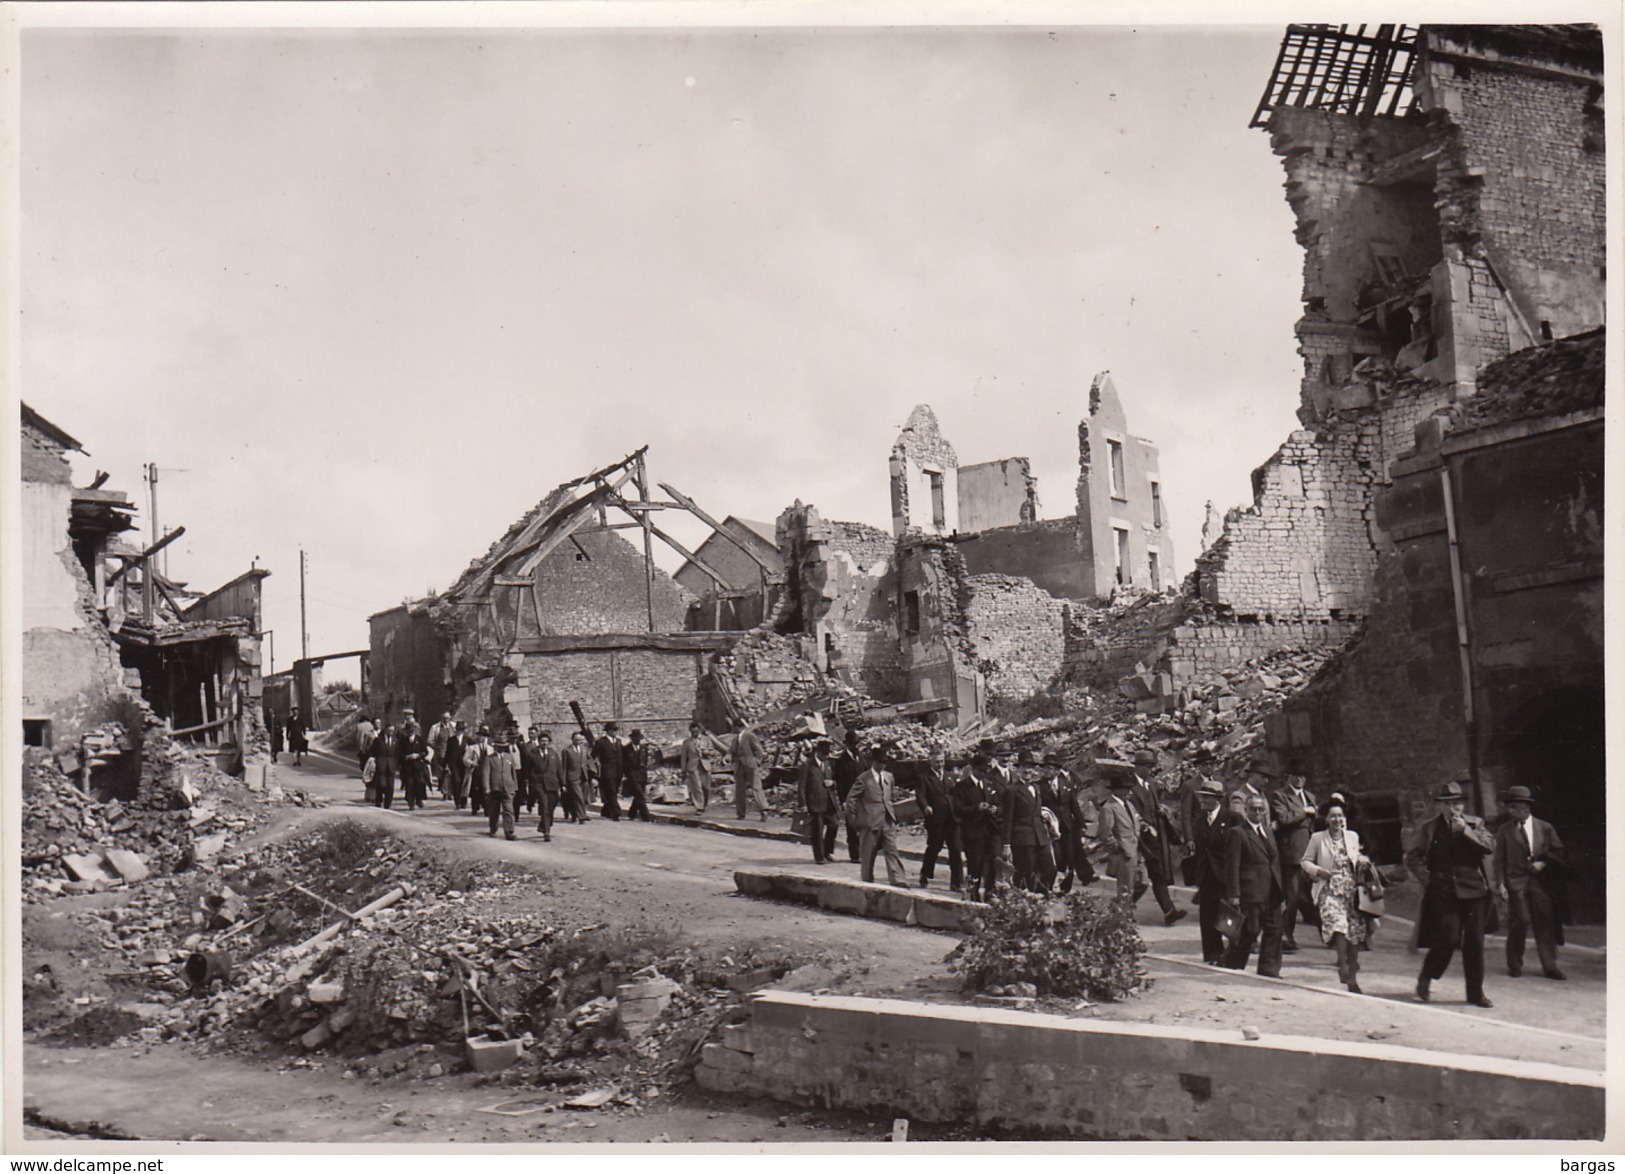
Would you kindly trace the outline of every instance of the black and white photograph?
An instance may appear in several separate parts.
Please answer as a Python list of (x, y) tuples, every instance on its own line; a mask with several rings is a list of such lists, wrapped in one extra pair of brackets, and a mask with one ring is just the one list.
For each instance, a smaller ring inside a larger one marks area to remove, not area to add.
[(5, 1152), (38, 1155), (414, 1154), (725, 1154), (1164, 1153), (1229, 1142), (1265, 1156), (1388, 1142), (1386, 1152), (1610, 1154), (1605, 612), (1605, 388), (1620, 366), (1607, 349), (1609, 132), (1604, 73), (1618, 71), (1620, 4), (1420, 6), (1410, 23), (1303, 23), (1325, 6), (640, 4), (1, 4), (8, 167), (7, 378), (21, 433), (4, 491)]

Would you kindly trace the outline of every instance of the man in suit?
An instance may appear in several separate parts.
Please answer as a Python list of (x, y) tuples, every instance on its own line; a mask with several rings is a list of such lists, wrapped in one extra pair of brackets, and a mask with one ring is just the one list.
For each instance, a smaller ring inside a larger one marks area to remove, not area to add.
[(590, 820), (590, 805), (591, 783), (594, 772), (594, 760), (584, 732), (578, 729), (572, 732), (570, 745), (563, 753), (566, 788), (565, 809), (572, 823), (581, 824)]
[(463, 764), (463, 759), (469, 740), (465, 722), (457, 721), (447, 739), (444, 758), (443, 775), (449, 796), (453, 800), (455, 808), (460, 810), (466, 806), (468, 788), (466, 771)]
[(1197, 891), (1200, 938), (1204, 962), (1211, 965), (1222, 965), (1225, 949), (1224, 939), (1217, 929), (1217, 919), (1225, 894), (1225, 836), (1231, 821), (1227, 812), (1223, 810), (1225, 794), (1223, 784), (1215, 780), (1203, 779), (1196, 789), (1197, 807), (1192, 815), (1189, 833), (1189, 849), (1194, 861), (1194, 880)]
[(451, 798), (447, 768), (449, 762), (448, 753), (448, 745), (454, 731), (454, 727), (450, 712), (443, 712), (439, 721), (430, 727), (427, 737), (430, 754), (429, 764), (433, 781), (438, 784), (438, 789), (442, 798)]
[(689, 736), (682, 741), (680, 753), (680, 773), (687, 787), (689, 800), (694, 807), (696, 815), (703, 814), (710, 802), (710, 774), (702, 754), (702, 742), (708, 741), (715, 745), (717, 741), (706, 733), (699, 722), (692, 720), (689, 724)]
[(1002, 845), (1002, 825), (999, 820), (1000, 792), (995, 784), (990, 754), (979, 748), (953, 788), (952, 799), (960, 818), (961, 841), (965, 851), (969, 882), (967, 896), (973, 902), (992, 896), (997, 880), (997, 871)]
[(1043, 764), (1045, 776), (1042, 782), (1045, 805), (1053, 814), (1060, 830), (1053, 845), (1056, 868), (1062, 879), (1058, 891), (1063, 893), (1069, 892), (1076, 882), (1086, 886), (1093, 882), (1095, 875), (1083, 842), (1085, 819), (1082, 785), (1058, 757), (1046, 756)]
[(1308, 907), (1308, 885), (1300, 865), (1313, 830), (1319, 802), (1306, 788), (1306, 780), (1301, 774), (1289, 773), (1283, 786), (1271, 794), (1270, 805), (1282, 873), (1285, 906), (1283, 924), (1283, 952), (1292, 953), (1300, 949), (1294, 939), (1300, 907)]
[(894, 804), (894, 776), (886, 768), (887, 750), (878, 745), (872, 753), (872, 765), (856, 779), (845, 805), (845, 814), (860, 834), (861, 880), (873, 883), (875, 856), (884, 851), (889, 883), (896, 887), (907, 888), (906, 873), (897, 850), (896, 837), (897, 817)]
[(1438, 814), (1421, 825), (1405, 857), (1406, 864), (1424, 887), (1418, 930), (1418, 945), (1427, 949), (1416, 985), (1416, 996), (1425, 1003), (1430, 999), (1430, 984), (1442, 977), (1458, 945), (1461, 949), (1468, 1004), (1484, 1008), (1494, 1006), (1484, 993), (1484, 929), (1489, 910), (1491, 886), (1487, 869), (1495, 846), (1494, 837), (1479, 817), (1467, 813), (1463, 783), (1471, 784), (1471, 775), (1462, 774), (1442, 785), (1436, 796)]
[(1014, 886), (1034, 892), (1048, 892), (1053, 875), (1052, 838), (1044, 813), (1043, 797), (1035, 775), (1037, 764), (1031, 751), (1024, 749), (1018, 762), (1017, 775), (1002, 797), (1000, 807), (1001, 836), (1011, 852)]
[(1142, 820), (1129, 796), (1135, 780), (1128, 773), (1112, 773), (1107, 781), (1108, 797), (1098, 808), (1098, 838), (1105, 848), (1108, 871), (1116, 879), (1116, 898), (1134, 905), (1145, 888), (1140, 853)]
[(831, 742), (827, 739), (819, 739), (799, 768), (799, 784), (802, 803), (808, 815), (808, 830), (815, 863), (826, 864), (830, 862), (830, 850), (833, 845), (837, 804), (836, 789), (830, 759)]
[(761, 822), (766, 822), (766, 802), (761, 781), (761, 766), (765, 751), (763, 744), (742, 718), (736, 718), (736, 730), (732, 750), (735, 780), (734, 799), (737, 818), (743, 820), (748, 816), (748, 802), (755, 802)]
[(1140, 859), (1156, 902), (1163, 913), (1165, 924), (1170, 926), (1187, 916), (1187, 910), (1175, 906), (1168, 888), (1173, 877), (1175, 830), (1152, 785), (1139, 775), (1140, 767), (1153, 765), (1137, 756), (1135, 765), (1130, 774), (1131, 786), (1126, 796), (1134, 804), (1141, 821)]
[(1268, 826), (1269, 803), (1262, 795), (1251, 795), (1246, 801), (1245, 818), (1225, 831), (1225, 899), (1240, 909), (1243, 927), (1222, 963), (1230, 969), (1244, 970), (1255, 942), (1259, 945), (1258, 975), (1278, 978), (1281, 964), (1281, 908), (1283, 889), (1278, 846)]
[(611, 721), (605, 723), (603, 733), (593, 744), (592, 749), (598, 783), (602, 816), (617, 822), (621, 817), (618, 796), (623, 774), (623, 746), (618, 735), (618, 723)]
[(373, 788), (375, 805), (387, 809), (392, 808), (396, 780), (399, 776), (401, 768), (401, 742), (399, 733), (394, 725), (387, 725), (372, 743), (371, 750), (374, 766)]
[(555, 808), (566, 788), (563, 756), (552, 744), (551, 734), (544, 730), (539, 730), (534, 744), (531, 774), (535, 785), (539, 818), (538, 829), (546, 842), (550, 842)]
[(916, 797), (923, 816), (927, 839), (919, 880), (921, 889), (929, 887), (939, 855), (946, 847), (950, 874), (950, 891), (959, 892), (963, 890), (963, 862), (959, 812), (953, 798), (953, 788), (947, 779), (945, 756), (940, 750), (935, 752), (917, 788)]
[(623, 750), (623, 776), (625, 793), (629, 799), (628, 819), (652, 822), (647, 803), (648, 773), (654, 748), (644, 740), (640, 729), (633, 729)]
[(516, 840), (514, 806), (518, 785), (517, 778), (519, 756), (509, 736), (505, 734), (482, 758), (478, 769), (481, 773), (489, 826), (488, 835), (494, 837), (500, 820), (506, 840)]
[[(847, 730), (841, 748), (832, 752), (831, 767), (835, 781), (838, 799), (842, 809), (858, 776), (868, 767), (856, 730)], [(846, 842), (850, 861), (856, 863), (860, 861), (859, 840), (855, 827), (841, 819), (836, 822), (844, 824)], [(833, 840), (826, 854), (833, 856)]]
[(1566, 862), (1563, 844), (1551, 824), (1533, 816), (1533, 795), (1526, 786), (1512, 786), (1501, 798), (1509, 815), (1495, 832), (1495, 849), (1492, 859), (1492, 872), (1498, 892), (1506, 898), (1508, 911), (1506, 950), (1508, 974), (1515, 978), (1521, 976), (1527, 935), (1532, 931), (1544, 976), (1560, 981), (1566, 978), (1557, 961), (1557, 947), (1563, 942), (1558, 906), (1562, 871)]

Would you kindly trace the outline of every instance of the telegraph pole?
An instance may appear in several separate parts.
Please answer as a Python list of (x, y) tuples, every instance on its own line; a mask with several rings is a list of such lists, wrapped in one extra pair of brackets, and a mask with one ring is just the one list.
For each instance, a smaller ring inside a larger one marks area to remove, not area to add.
[(306, 623), (306, 555), (301, 547), (300, 554), (300, 596), (301, 618), (301, 659), (308, 659), (308, 633)]

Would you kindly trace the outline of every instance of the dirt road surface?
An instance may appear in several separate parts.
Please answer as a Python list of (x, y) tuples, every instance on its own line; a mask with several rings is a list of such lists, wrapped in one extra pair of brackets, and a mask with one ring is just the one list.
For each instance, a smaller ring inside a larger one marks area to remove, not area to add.
[[(705, 1095), (692, 1087), (634, 1109), (538, 1112), (509, 1118), (480, 1110), (519, 1094), (468, 1073), (428, 1079), (346, 1079), (339, 1060), (196, 1055), (184, 1045), (68, 1049), (31, 1042), (26, 1048), (24, 1096), (36, 1141), (72, 1134), (144, 1139), (294, 1142), (818, 1142), (883, 1140), (892, 1122)], [(536, 877), (536, 892), (515, 899), (552, 915), (664, 927), (695, 946), (733, 949), (776, 948), (828, 960), (827, 991), (937, 1001), (960, 1001), (958, 980), (945, 963), (955, 935), (740, 897), (731, 881), (734, 868), (781, 868), (855, 878), (856, 866), (843, 862), (816, 870), (805, 846), (686, 827), (596, 819), (584, 826), (557, 824), (552, 843), (543, 843), (531, 817), (514, 843), (486, 836), (485, 821), (437, 799), (412, 814), (362, 806), (352, 764), (317, 753), (301, 768), (278, 766), (278, 782), (329, 802), (324, 807), (289, 808), (257, 836), (275, 838), (337, 819), (359, 819), (462, 859), (502, 859)], [(1595, 1071), (1604, 1068), (1605, 952), (1581, 946), (1564, 952), (1567, 983), (1505, 976), (1499, 938), (1489, 942), (1491, 1011), (1465, 1006), (1458, 964), (1435, 988), (1435, 1003), (1418, 1005), (1412, 995), (1419, 956), (1406, 950), (1407, 923), (1388, 924), (1363, 962), (1361, 997), (1339, 987), (1331, 955), (1306, 928), (1279, 981), (1202, 966), (1194, 915), (1169, 929), (1148, 897), (1140, 909), (1150, 987), (1125, 1003), (1094, 1006), (1050, 1002), (1043, 1010), (1106, 1019), (1354, 1040), (1553, 1063)], [(916, 1139), (970, 1137), (915, 1124)]]

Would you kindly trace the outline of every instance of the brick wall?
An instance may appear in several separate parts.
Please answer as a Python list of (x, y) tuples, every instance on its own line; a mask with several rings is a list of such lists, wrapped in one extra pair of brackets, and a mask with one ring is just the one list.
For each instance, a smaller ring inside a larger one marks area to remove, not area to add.
[(617, 719), (623, 736), (636, 726), (651, 740), (668, 741), (686, 736), (687, 723), (694, 718), (700, 680), (708, 666), (708, 655), (700, 651), (627, 648), (525, 654), (521, 682), (528, 687), (530, 721), (552, 731), (556, 744), (565, 744), (576, 725), (568, 702), (577, 700), (596, 732), (604, 720)]
[(1360, 631), (1360, 624), (1351, 621), (1307, 620), (1303, 621), (1228, 623), (1210, 621), (1183, 624), (1171, 630), (1165, 652), (1167, 669), (1178, 686), (1211, 677), (1223, 670), (1282, 650), (1344, 645)]
[(368, 709), (376, 717), (394, 721), (405, 708), (414, 708), (422, 721), (434, 720), (423, 715), (438, 715), (450, 702), (450, 691), (446, 679), (449, 644), (425, 613), (413, 614), (407, 607), (401, 607), (370, 616), (369, 698)]
[(21, 481), (28, 482), (69, 484), (72, 478), (71, 467), (65, 455), (66, 450), (33, 426), (24, 423), (21, 429)]
[[(580, 549), (569, 541), (562, 544), (538, 565), (533, 579), (543, 622), (539, 631), (527, 593), (514, 589), (494, 589), (504, 621), (504, 632), (511, 632), (516, 610), (522, 635), (596, 634), (649, 631), (643, 552), (615, 532), (577, 533)], [(654, 573), (655, 632), (681, 632), (691, 596), (657, 566)]]
[(987, 574), (968, 576), (967, 631), (977, 660), (987, 678), (990, 696), (1021, 700), (1032, 696), (1056, 682), (1064, 667), (1068, 605), (1024, 579), (1006, 575)]

